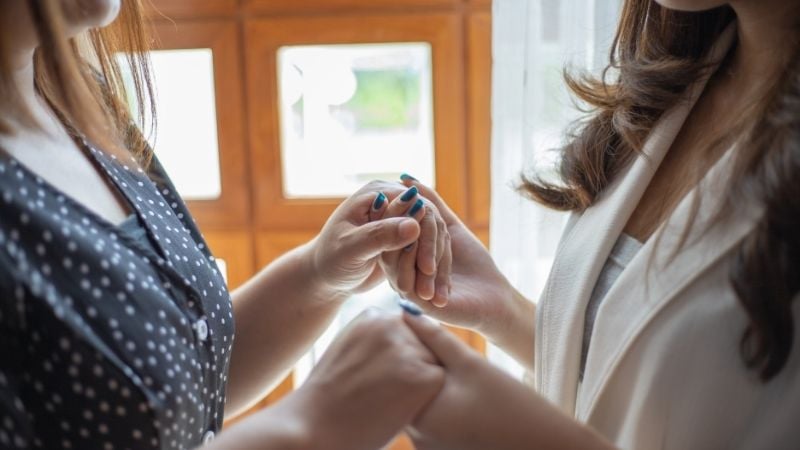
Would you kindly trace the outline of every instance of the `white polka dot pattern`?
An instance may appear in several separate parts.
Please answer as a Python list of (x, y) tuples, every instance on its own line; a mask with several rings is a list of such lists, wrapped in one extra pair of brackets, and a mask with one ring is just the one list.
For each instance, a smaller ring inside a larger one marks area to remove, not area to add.
[(205, 436), (217, 434), (222, 424), (229, 357), (233, 342), (233, 316), (227, 287), (192, 218), (156, 159), (146, 175), (135, 161), (122, 161), (87, 145), (87, 153), (134, 209), (151, 245), (142, 244), (57, 190), (9, 156), (0, 156), (0, 344), (5, 356), (0, 361), (0, 448), (145, 449), (185, 449), (201, 445)]

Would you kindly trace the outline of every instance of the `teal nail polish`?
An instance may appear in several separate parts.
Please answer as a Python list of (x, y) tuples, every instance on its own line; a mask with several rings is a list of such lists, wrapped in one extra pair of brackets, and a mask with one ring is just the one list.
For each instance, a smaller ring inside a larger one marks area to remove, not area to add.
[(411, 217), (415, 216), (423, 207), (424, 206), (424, 202), (420, 199), (418, 199), (408, 212), (408, 216)]
[(407, 313), (414, 316), (421, 316), (423, 313), (421, 309), (415, 304), (407, 300), (403, 299), (399, 299), (398, 302), (399, 306)]
[(406, 173), (403, 173), (400, 177), (401, 180), (406, 181), (406, 180), (413, 181), (418, 181), (416, 178)]
[(405, 202), (410, 201), (410, 200), (418, 195), (418, 190), (416, 186), (409, 188), (401, 197), (401, 200)]
[(382, 207), (386, 200), (386, 196), (382, 193), (379, 193), (376, 198), (373, 204), (373, 208), (374, 210), (378, 210)]

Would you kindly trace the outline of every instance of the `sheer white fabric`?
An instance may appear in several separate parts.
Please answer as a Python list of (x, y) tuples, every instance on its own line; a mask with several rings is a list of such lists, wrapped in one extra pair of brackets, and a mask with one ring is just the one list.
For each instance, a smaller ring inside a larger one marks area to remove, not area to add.
[[(562, 69), (599, 71), (606, 65), (620, 7), (619, 0), (494, 0), (493, 9), (492, 195), (491, 251), (501, 270), (521, 292), (534, 301), (538, 298), (548, 275), (566, 215), (547, 210), (521, 197), (516, 191), (523, 169), (552, 175), (558, 159), (556, 149), (563, 145), (568, 127), (580, 115), (563, 82)], [(518, 377), (524, 371), (499, 349), (489, 346), (489, 359)]]

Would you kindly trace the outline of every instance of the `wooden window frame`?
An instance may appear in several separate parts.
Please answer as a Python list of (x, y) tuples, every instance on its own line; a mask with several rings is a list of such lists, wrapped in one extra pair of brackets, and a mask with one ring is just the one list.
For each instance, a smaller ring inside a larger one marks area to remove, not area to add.
[(244, 113), (243, 108), (241, 63), (238, 27), (234, 21), (216, 20), (218, 21), (188, 22), (183, 21), (169, 22), (158, 21), (153, 26), (156, 37), (155, 50), (193, 49), (208, 48), (213, 52), (213, 63), (216, 114), (218, 141), (218, 153), (220, 168), (221, 194), (219, 198), (211, 200), (188, 200), (187, 204), (198, 223), (211, 229), (249, 227), (249, 212), (250, 204), (246, 165)]
[(465, 0), (468, 1), (469, 5), (474, 8), (479, 8), (489, 10), (491, 9), (492, 1), (494, 0)]
[(459, 215), (466, 211), (466, 168), (465, 134), (463, 128), (465, 105), (464, 69), (462, 41), (463, 25), (458, 15), (431, 13), (424, 14), (358, 15), (343, 16), (270, 18), (248, 21), (245, 30), (247, 46), (247, 80), (250, 139), (252, 152), (251, 176), (255, 187), (255, 217), (258, 228), (272, 230), (317, 229), (341, 201), (341, 198), (289, 199), (284, 196), (281, 156), (281, 142), (278, 97), (277, 52), (282, 46), (299, 45), (410, 42), (429, 42), (432, 50), (432, 68), (436, 180), (450, 179), (460, 181), (437, 186), (440, 193)]
[(400, 6), (397, 0), (243, 0), (243, 5), (245, 10), (252, 13), (326, 13), (342, 11), (365, 10), (373, 11), (380, 10), (407, 11), (414, 8), (451, 7), (460, 5), (464, 0), (403, 0)]
[(173, 19), (188, 18), (196, 18), (203, 17), (208, 18), (233, 17), (237, 14), (239, 7), (239, 0), (152, 0), (149, 2), (145, 2), (145, 12), (148, 18), (157, 20), (167, 18)]
[(473, 231), (488, 230), (490, 222), (491, 186), (491, 171), (486, 168), (491, 168), (491, 75), (492, 59), (491, 40), (492, 26), (491, 13), (487, 11), (478, 11), (468, 14), (466, 38), (468, 51), (467, 56), (467, 87), (468, 91), (467, 126), (469, 173), (469, 224)]

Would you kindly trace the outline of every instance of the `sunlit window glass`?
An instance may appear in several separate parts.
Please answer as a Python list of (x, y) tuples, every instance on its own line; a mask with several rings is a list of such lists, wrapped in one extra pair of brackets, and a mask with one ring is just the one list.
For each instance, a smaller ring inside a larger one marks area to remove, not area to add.
[(285, 46), (278, 51), (283, 181), (284, 194), (288, 197), (344, 197), (372, 179), (396, 179), (403, 172), (412, 173), (422, 181), (434, 184), (434, 142), (432, 113), (431, 50), (427, 43)]
[(227, 265), (226, 261), (220, 258), (215, 258), (215, 261), (225, 282), (228, 283), (228, 274)]
[[(160, 50), (152, 52), (151, 56), (156, 94), (155, 104), (157, 112), (158, 125), (156, 134), (147, 136), (157, 155), (181, 195), (188, 200), (209, 200), (219, 198), (221, 194), (221, 184), (212, 50), (208, 49), (183, 49), (179, 50)], [(133, 92), (133, 82), (129, 72), (123, 74), (129, 92)], [(134, 117), (138, 116), (134, 102), (132, 102)], [(146, 123), (151, 119), (147, 116)]]

